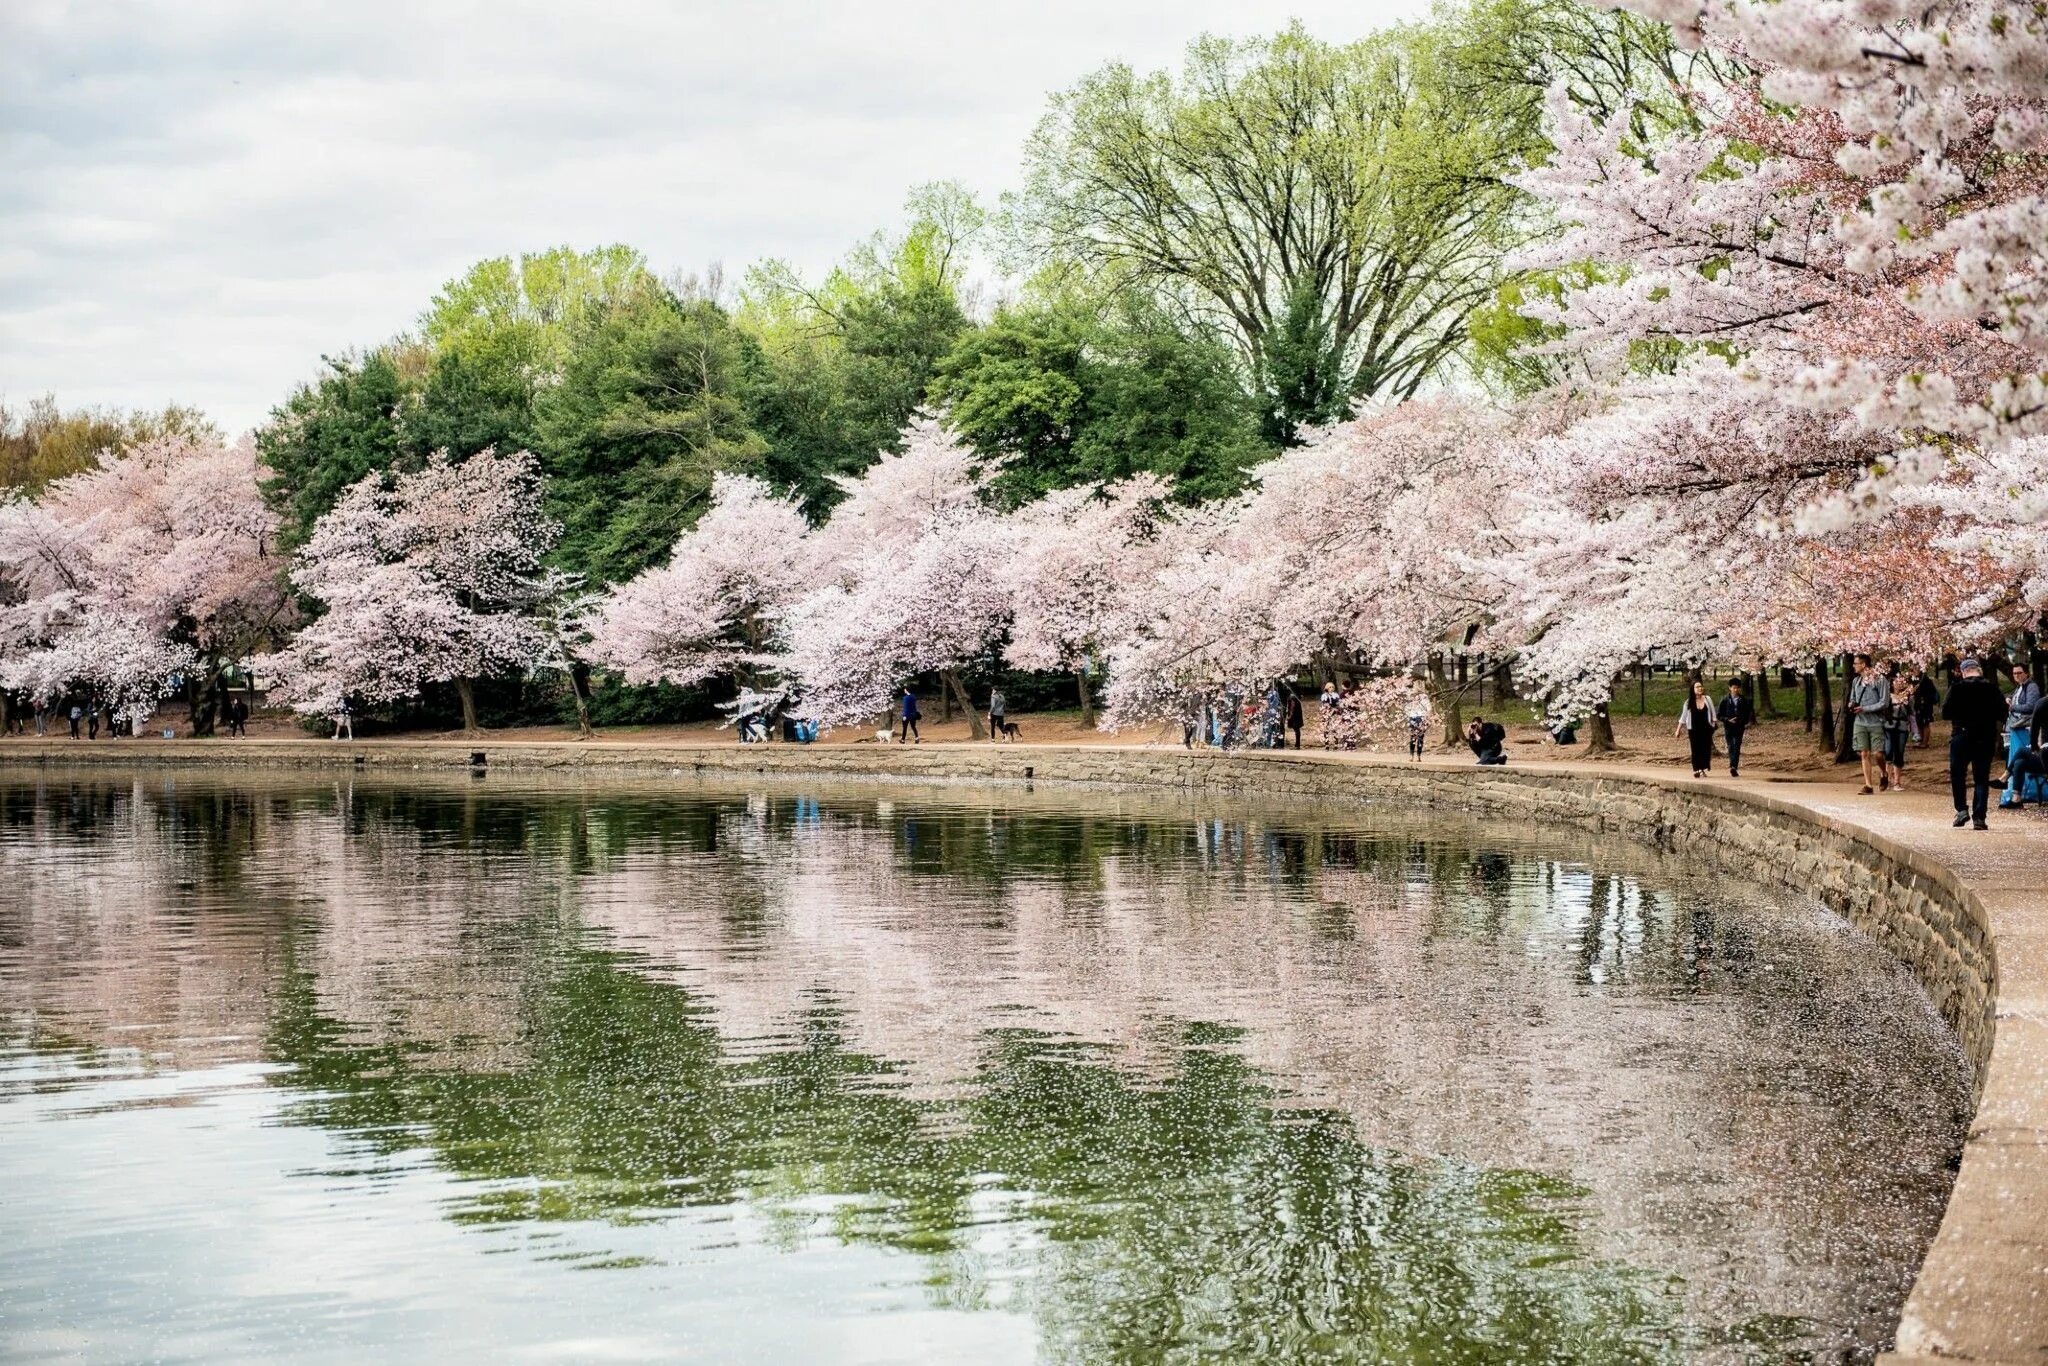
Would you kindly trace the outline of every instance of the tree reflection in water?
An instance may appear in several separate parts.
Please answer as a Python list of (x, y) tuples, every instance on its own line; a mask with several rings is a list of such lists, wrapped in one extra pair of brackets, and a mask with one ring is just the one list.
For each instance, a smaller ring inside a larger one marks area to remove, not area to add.
[[(1028, 1315), (1047, 1360), (1618, 1361), (1810, 1353), (1866, 1358), (1884, 1338), (1939, 1214), (1968, 1101), (1953, 1047), (1873, 948), (1825, 920), (1624, 844), (1418, 813), (1304, 808), (1112, 793), (358, 779), (52, 774), (0, 784), (0, 831), (16, 886), (0, 903), (0, 1011), (30, 1052), (71, 1059), (120, 1040), (168, 1070), (264, 1061), (290, 1124), (338, 1136), (359, 1166), (323, 1175), (354, 1186), (423, 1158), (455, 1181), (439, 1209), (462, 1227), (612, 1229), (624, 1253), (600, 1248), (570, 1265), (614, 1268), (676, 1254), (716, 1264), (720, 1249), (623, 1236), (729, 1210), (774, 1248), (859, 1247), (906, 1259), (927, 1307)], [(93, 1073), (55, 1067), (34, 1086), (91, 1086)]]

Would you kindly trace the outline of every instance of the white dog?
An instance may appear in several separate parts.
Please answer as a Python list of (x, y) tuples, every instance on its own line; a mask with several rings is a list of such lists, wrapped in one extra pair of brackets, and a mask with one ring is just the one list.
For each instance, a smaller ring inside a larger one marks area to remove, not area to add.
[(876, 739), (877, 743), (887, 744), (893, 742), (894, 736), (894, 732), (892, 728), (884, 728), (876, 732)]

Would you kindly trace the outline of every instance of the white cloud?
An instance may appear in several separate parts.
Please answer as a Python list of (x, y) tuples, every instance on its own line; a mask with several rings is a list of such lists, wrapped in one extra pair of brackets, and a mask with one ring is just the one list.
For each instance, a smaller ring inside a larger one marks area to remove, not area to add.
[(1112, 59), (1148, 68), (1170, 65), (1198, 32), (1272, 32), (1296, 14), (1318, 35), (1340, 40), (1424, 10), (1424, 0), (1323, 0), (1269, 8), (1217, 0), (1132, 4), (1109, 0), (683, 3), (402, 3), (386, 0), (313, 7), (246, 0), (80, 5), (14, 0), (0, 15), (0, 395), (54, 392), (67, 404), (197, 404), (233, 429), (254, 424), (327, 354), (378, 341), (408, 327), (435, 288), (479, 258), (558, 244), (632, 243), (664, 271), (779, 256), (816, 271), (869, 231), (895, 222), (911, 184), (953, 177), (990, 196), (1013, 183), (1022, 143), (1051, 93)]

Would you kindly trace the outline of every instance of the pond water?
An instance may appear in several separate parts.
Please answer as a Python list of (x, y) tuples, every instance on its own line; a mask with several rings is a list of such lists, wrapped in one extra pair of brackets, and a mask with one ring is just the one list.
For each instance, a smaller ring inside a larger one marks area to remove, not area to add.
[(1314, 807), (1074, 790), (670, 781), (602, 784), (18, 770), (0, 771), (0, 1349), (9, 1360), (411, 1360), (1588, 1362), (1866, 1359), (1885, 1342), (1945, 1200), (1969, 1108), (1962, 1058), (1918, 991), (1875, 947), (1821, 911), (1620, 841), (1369, 805)]

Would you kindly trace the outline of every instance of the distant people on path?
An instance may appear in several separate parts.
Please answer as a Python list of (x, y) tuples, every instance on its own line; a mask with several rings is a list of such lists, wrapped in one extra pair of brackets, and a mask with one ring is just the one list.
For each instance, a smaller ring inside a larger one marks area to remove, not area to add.
[(1412, 762), (1420, 762), (1423, 756), (1427, 736), (1428, 714), (1420, 704), (1412, 704), (1406, 712), (1408, 753)]
[(1717, 718), (1722, 729), (1731, 778), (1739, 777), (1743, 741), (1748, 727), (1754, 723), (1755, 715), (1753, 704), (1745, 694), (1741, 679), (1730, 678), (1728, 685), (1728, 691), (1717, 707)]
[(83, 718), (83, 708), (75, 701), (70, 707), (68, 712), (69, 730), (69, 738), (76, 740), (81, 738), (81, 725)]
[(1269, 749), (1284, 748), (1283, 730), (1284, 708), (1280, 683), (1276, 681), (1268, 685), (1263, 701), (1260, 717), (1261, 726), (1260, 747)]
[(334, 729), (332, 738), (336, 741), (346, 739), (352, 742), (355, 738), (353, 732), (353, 714), (351, 705), (345, 697), (339, 701), (337, 708), (332, 717), (332, 721)]
[(907, 685), (902, 691), (900, 703), (900, 727), (899, 742), (912, 742), (921, 744), (921, 735), (918, 728), (921, 712), (915, 692)]
[(87, 736), (88, 740), (96, 740), (100, 729), (100, 713), (95, 701), (89, 698), (86, 707), (86, 714)]
[(1506, 759), (1504, 747), (1507, 739), (1505, 728), (1496, 722), (1488, 721), (1481, 716), (1475, 716), (1465, 730), (1466, 742), (1475, 754), (1477, 763), (1484, 766), (1505, 765)]
[(1881, 771), (1885, 747), (1885, 722), (1890, 708), (1891, 690), (1889, 681), (1864, 653), (1854, 658), (1855, 675), (1849, 690), (1849, 708), (1852, 730), (1852, 744), (1859, 756), (1862, 776), (1861, 795), (1872, 795), (1883, 780)]
[(1006, 720), (1006, 698), (999, 686), (992, 686), (988, 710), (989, 738), (992, 742), (1003, 740)]
[[(1971, 823), (1977, 831), (1987, 829), (1990, 766), (2005, 727), (2007, 704), (1996, 683), (1985, 677), (1980, 661), (1972, 657), (1961, 660), (1959, 677), (1951, 687), (1942, 709), (1942, 718), (1951, 723), (1950, 774), (1956, 828)], [(1971, 799), (1966, 807), (1965, 774), (1972, 784)]]
[(1705, 682), (1695, 679), (1680, 712), (1674, 734), (1687, 736), (1689, 742), (1691, 764), (1694, 778), (1708, 777), (1713, 753), (1713, 737), (1718, 721), (1715, 703), (1708, 697)]
[(251, 711), (245, 699), (232, 698), (227, 705), (229, 735), (240, 737), (246, 737), (246, 725)]
[(43, 737), (47, 735), (49, 704), (45, 698), (34, 698), (33, 707), (35, 732), (38, 737)]
[(1921, 748), (1929, 744), (1934, 720), (1941, 701), (1939, 690), (1923, 669), (1916, 667), (1913, 672), (1911, 692), (1913, 713), (1916, 724), (1916, 742)]
[(2020, 755), (2030, 747), (2030, 736), (2042, 699), (2039, 683), (2031, 677), (2029, 667), (2015, 662), (2012, 669), (2015, 689), (2008, 701), (2006, 721), (2007, 738), (2006, 755), (2007, 781), (2000, 807), (2012, 807), (2020, 804), (2020, 784), (2013, 774), (2013, 768)]
[(1294, 738), (1294, 747), (1298, 752), (1302, 747), (1302, 733), (1305, 723), (1304, 706), (1298, 693), (1290, 686), (1286, 691), (1284, 702), (1284, 715), (1286, 728), (1292, 731)]
[(1883, 782), (1891, 791), (1903, 791), (1907, 749), (1918, 727), (1911, 681), (1901, 673), (1892, 677), (1888, 708), (1884, 724)]

